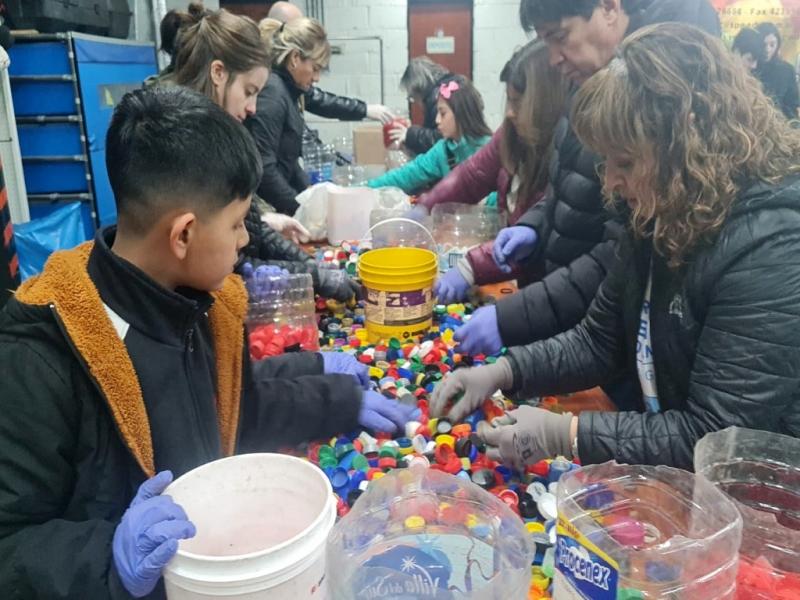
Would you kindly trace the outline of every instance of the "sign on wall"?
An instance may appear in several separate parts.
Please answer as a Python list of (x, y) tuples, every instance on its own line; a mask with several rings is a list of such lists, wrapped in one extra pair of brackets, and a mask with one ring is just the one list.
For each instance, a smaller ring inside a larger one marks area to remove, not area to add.
[(771, 22), (775, 24), (781, 33), (782, 39), (781, 56), (790, 64), (795, 65), (800, 54), (800, 0), (710, 0), (719, 13), (723, 32), (723, 38), (729, 45), (741, 28), (748, 27), (753, 27), (763, 22)]

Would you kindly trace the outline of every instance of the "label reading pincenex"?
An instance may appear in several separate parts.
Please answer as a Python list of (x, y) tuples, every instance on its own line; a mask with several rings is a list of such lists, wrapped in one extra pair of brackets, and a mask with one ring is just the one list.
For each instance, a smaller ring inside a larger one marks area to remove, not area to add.
[(590, 541), (565, 518), (559, 514), (557, 525), (557, 540), (555, 550), (554, 600), (616, 600), (619, 576), (618, 564)]

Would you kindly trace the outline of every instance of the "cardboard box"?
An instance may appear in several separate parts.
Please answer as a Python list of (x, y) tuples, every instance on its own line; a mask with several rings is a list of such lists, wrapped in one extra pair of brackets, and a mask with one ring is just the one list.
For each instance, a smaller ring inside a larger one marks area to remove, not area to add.
[(361, 165), (372, 165), (385, 164), (386, 152), (383, 141), (383, 135), (382, 126), (377, 124), (355, 126), (353, 130), (353, 137), (354, 159), (356, 164)]

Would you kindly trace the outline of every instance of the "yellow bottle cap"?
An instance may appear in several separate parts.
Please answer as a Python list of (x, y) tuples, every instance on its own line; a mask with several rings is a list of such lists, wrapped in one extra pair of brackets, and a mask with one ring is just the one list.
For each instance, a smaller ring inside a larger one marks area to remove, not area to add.
[(409, 517), (405, 519), (404, 525), (406, 529), (420, 529), (425, 527), (426, 523), (425, 519), (423, 517), (416, 515)]

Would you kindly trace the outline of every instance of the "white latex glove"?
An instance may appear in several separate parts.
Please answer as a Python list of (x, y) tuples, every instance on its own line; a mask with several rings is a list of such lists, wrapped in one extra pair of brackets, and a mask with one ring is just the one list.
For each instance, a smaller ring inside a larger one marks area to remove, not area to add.
[(297, 244), (309, 242), (310, 238), (310, 233), (300, 222), (293, 218), (280, 213), (264, 213), (261, 218), (263, 222)]
[(368, 104), (367, 106), (366, 115), (368, 119), (379, 121), (384, 124), (391, 122), (394, 116), (388, 107), (378, 104)]
[(408, 128), (402, 125), (396, 124), (389, 132), (389, 136), (393, 142), (398, 142), (401, 144), (405, 144)]
[(10, 63), (10, 59), (5, 49), (0, 45), (0, 70), (9, 68)]

